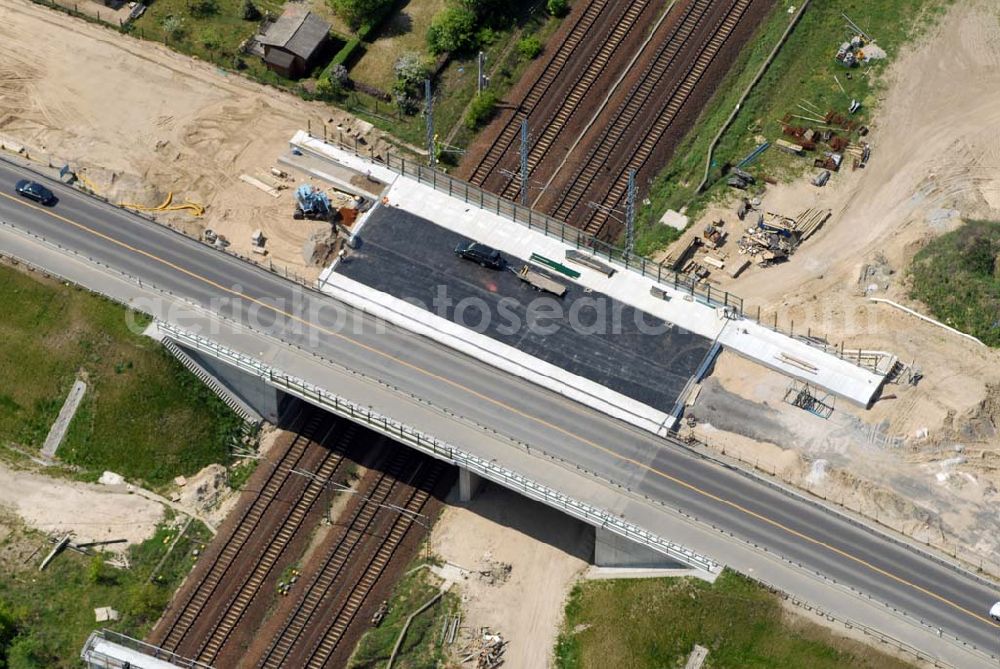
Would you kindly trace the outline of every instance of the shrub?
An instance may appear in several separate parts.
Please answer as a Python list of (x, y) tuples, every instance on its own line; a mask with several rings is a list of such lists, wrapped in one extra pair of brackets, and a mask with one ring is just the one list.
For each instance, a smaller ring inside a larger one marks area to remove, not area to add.
[(481, 94), (473, 100), (469, 107), (464, 121), (466, 126), (471, 130), (477, 130), (488, 122), (493, 116), (495, 112), (497, 101), (495, 94), (489, 90)]
[(345, 45), (334, 57), (330, 63), (334, 65), (345, 65), (355, 52), (361, 45), (361, 39), (358, 37), (352, 37)]
[(353, 30), (357, 30), (365, 24), (372, 25), (379, 22), (384, 15), (393, 6), (393, 0), (330, 0), (331, 5), (335, 12), (343, 18)]
[(244, 0), (242, 6), (242, 19), (248, 21), (257, 21), (261, 19), (261, 13), (257, 6), (254, 4), (253, 0)]
[(520, 54), (525, 60), (531, 60), (537, 57), (542, 52), (542, 44), (536, 37), (531, 36), (523, 38), (519, 41), (517, 47)]
[(428, 32), (428, 45), (431, 52), (435, 54), (439, 54), (447, 52), (454, 53), (472, 50), (476, 46), (477, 20), (476, 14), (464, 6), (452, 6), (439, 13), (433, 20)]
[(481, 27), (476, 33), (474, 42), (476, 47), (481, 48), (494, 44), (501, 38), (501, 34), (492, 28), (488, 27)]
[(97, 585), (112, 585), (118, 580), (116, 575), (100, 555), (94, 555), (89, 562), (87, 572), (87, 577), (90, 583)]
[(18, 634), (18, 627), (15, 615), (9, 611), (3, 601), (0, 601), (0, 659), (6, 656), (7, 650)]
[(54, 666), (56, 658), (50, 657), (43, 643), (36, 636), (22, 635), (12, 641), (7, 654), (7, 666), (11, 669), (43, 669)]
[(322, 98), (329, 100), (338, 100), (344, 97), (347, 87), (348, 78), (347, 73), (347, 68), (338, 63), (330, 67), (325, 76), (321, 76), (316, 82), (316, 94)]
[(173, 15), (168, 15), (163, 20), (162, 25), (164, 33), (169, 39), (178, 40), (182, 38), (186, 32), (186, 29), (183, 18)]
[(199, 40), (204, 48), (209, 51), (214, 51), (220, 47), (222, 43), (222, 40), (217, 30), (211, 27), (205, 27), (200, 34), (200, 40)]
[(204, 18), (217, 14), (219, 9), (218, 4), (218, 0), (192, 0), (188, 6), (191, 15), (198, 18)]
[(504, 11), (504, 4), (498, 0), (459, 0), (459, 4), (470, 11), (480, 18), (498, 17)]
[(349, 77), (348, 69), (341, 63), (334, 63), (329, 70), (328, 77), (331, 82), (336, 82), (343, 86), (347, 84)]
[(912, 281), (911, 296), (925, 303), (936, 317), (951, 326), (975, 336), (990, 346), (1000, 347), (1000, 223), (973, 221), (966, 223), (960, 228), (933, 240), (915, 256), (910, 271)]
[(143, 622), (152, 622), (157, 619), (170, 599), (170, 593), (153, 584), (141, 582), (130, 586), (127, 592), (128, 612), (135, 620)]
[(550, 14), (555, 17), (563, 17), (568, 13), (569, 7), (568, 0), (547, 0), (547, 9)]
[(414, 89), (423, 85), (425, 79), (429, 76), (430, 70), (425, 60), (417, 52), (405, 52), (399, 57), (394, 65), (394, 70), (396, 77), (396, 83), (395, 88)]

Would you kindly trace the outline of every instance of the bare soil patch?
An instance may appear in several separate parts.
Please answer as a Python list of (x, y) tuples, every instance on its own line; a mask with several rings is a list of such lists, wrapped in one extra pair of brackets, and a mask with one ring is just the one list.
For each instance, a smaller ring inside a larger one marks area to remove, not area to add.
[[(752, 315), (760, 304), (763, 320), (800, 333), (812, 332), (847, 347), (889, 351), (920, 368), (924, 376), (917, 386), (888, 385), (879, 401), (868, 411), (839, 402), (828, 422), (781, 402), (789, 380), (735, 358), (723, 357), (693, 412), (710, 424), (696, 430), (711, 446), (739, 450), (741, 457), (854, 508), (977, 563), (994, 561), (998, 548), (994, 523), (998, 492), (1000, 353), (867, 298), (884, 297), (926, 312), (926, 308), (909, 300), (906, 272), (916, 252), (932, 238), (956, 227), (962, 218), (1000, 220), (1000, 171), (995, 170), (1000, 146), (994, 130), (1000, 123), (1000, 20), (989, 2), (955, 4), (921, 41), (905, 49), (889, 72), (887, 91), (872, 125), (873, 158), (866, 169), (843, 174), (821, 190), (804, 180), (767, 188), (762, 208), (792, 216), (810, 207), (830, 208), (833, 217), (784, 264), (763, 269), (754, 267), (736, 281), (714, 272), (719, 285), (743, 297)], [(711, 208), (691, 229), (699, 231), (710, 221), (723, 218), (733, 240), (742, 228), (729, 205)], [(748, 418), (740, 427), (730, 420), (737, 410)], [(724, 249), (736, 258), (734, 240)]]
[(163, 505), (144, 497), (120, 490), (111, 490), (105, 486), (64, 480), (29, 471), (15, 470), (0, 466), (0, 506), (13, 512), (30, 527), (60, 537), (72, 532), (75, 541), (81, 542), (126, 539), (128, 543), (108, 545), (105, 551), (124, 552), (130, 544), (139, 544), (153, 535), (164, 516)]
[(250, 256), (250, 235), (259, 228), (268, 239), (269, 259), (312, 279), (319, 269), (306, 267), (301, 250), (316, 225), (293, 220), (292, 187), (276, 198), (238, 179), (244, 174), (267, 181), (278, 157), (287, 151), (291, 135), (309, 125), (318, 134), (324, 125), (367, 128), (377, 151), (383, 147), (371, 127), (325, 104), (307, 102), (279, 90), (259, 85), (152, 42), (138, 40), (22, 0), (1, 0), (4, 21), (0, 33), (6, 55), (0, 65), (0, 140), (24, 146), (31, 157), (58, 165), (68, 163), (112, 201), (157, 206), (172, 192), (175, 203), (188, 200), (207, 206), (205, 217), (196, 219), (182, 212), (159, 215), (195, 235), (207, 226), (228, 237), (234, 251)]
[(592, 559), (594, 531), (556, 511), (488, 483), (469, 504), (450, 503), (443, 511), (431, 535), (432, 551), (446, 561), (463, 569), (464, 577), (456, 582), (464, 608), (462, 626), (476, 632), (483, 626), (511, 641), (505, 653), (506, 667), (552, 667), (554, 646), (563, 617), (563, 607), (570, 588)]

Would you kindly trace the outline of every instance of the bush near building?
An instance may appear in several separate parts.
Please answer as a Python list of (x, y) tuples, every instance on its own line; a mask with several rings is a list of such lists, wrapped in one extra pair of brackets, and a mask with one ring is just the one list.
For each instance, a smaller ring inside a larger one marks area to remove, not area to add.
[(381, 21), (394, 4), (394, 0), (329, 0), (331, 6), (337, 14), (347, 22), (351, 29), (356, 31), (366, 25), (372, 26)]
[(435, 17), (429, 29), (427, 38), (429, 50), (434, 54), (462, 52), (472, 51), (478, 44), (477, 34), (478, 30), (478, 17), (473, 11), (463, 5), (454, 5), (446, 9)]

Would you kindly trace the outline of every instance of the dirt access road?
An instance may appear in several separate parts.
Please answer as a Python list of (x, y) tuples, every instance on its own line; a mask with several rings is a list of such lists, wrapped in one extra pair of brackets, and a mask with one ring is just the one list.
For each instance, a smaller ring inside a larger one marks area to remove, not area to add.
[[(322, 224), (292, 220), (293, 203), (289, 189), (276, 198), (239, 180), (240, 175), (265, 176), (287, 150), (291, 135), (309, 123), (316, 133), (322, 126), (364, 129), (371, 127), (325, 104), (307, 102), (273, 88), (262, 86), (151, 42), (142, 41), (22, 0), (0, 0), (0, 33), (4, 54), (0, 62), (0, 141), (23, 145), (31, 157), (81, 170), (101, 194), (116, 202), (128, 201), (155, 207), (172, 191), (175, 201), (190, 200), (207, 206), (206, 216), (197, 220), (182, 212), (162, 216), (196, 234), (205, 226), (227, 235), (236, 251), (249, 255), (249, 237), (255, 229), (264, 230), (272, 260), (310, 276), (302, 256), (303, 244)], [(383, 148), (377, 136), (368, 135), (376, 150)]]
[[(832, 219), (785, 264), (764, 269), (754, 268), (735, 282), (718, 271), (721, 286), (743, 297), (753, 313), (760, 304), (766, 321), (777, 311), (781, 327), (822, 334), (847, 346), (889, 351), (920, 368), (925, 376), (917, 387), (891, 385), (871, 410), (865, 411), (838, 402), (834, 416), (826, 422), (781, 402), (789, 380), (731, 359), (721, 361), (693, 411), (712, 426), (698, 429), (707, 441), (789, 479), (920, 537), (963, 553), (972, 560), (996, 561), (1000, 551), (996, 511), (1000, 493), (1000, 353), (868, 299), (872, 279), (859, 280), (867, 264), (892, 271), (869, 296), (889, 298), (927, 313), (927, 308), (908, 300), (905, 273), (915, 253), (929, 240), (958, 226), (962, 218), (1000, 219), (1000, 18), (996, 4), (981, 0), (953, 5), (916, 43), (888, 56), (894, 60), (869, 139), (874, 151), (867, 169), (838, 174), (827, 188), (816, 189), (804, 178), (766, 190), (762, 207), (794, 216), (810, 206), (832, 209)], [(721, 216), (739, 237), (732, 206), (710, 210), (694, 229)], [(735, 256), (734, 241), (725, 250)]]

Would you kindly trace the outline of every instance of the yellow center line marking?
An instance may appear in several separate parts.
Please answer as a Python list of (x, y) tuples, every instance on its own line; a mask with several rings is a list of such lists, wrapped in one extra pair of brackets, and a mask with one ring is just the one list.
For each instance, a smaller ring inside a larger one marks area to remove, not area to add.
[(219, 290), (258, 305), (275, 313), (334, 337), (339, 338), (387, 360), (398, 364), (536, 423), (541, 426), (562, 434), (605, 454), (649, 472), (695, 493), (743, 513), (806, 542), (823, 548), (900, 584), (910, 587), (979, 621), (1000, 628), (1000, 624), (988, 617), (974, 612), (955, 602), (825, 542), (805, 534), (732, 501), (728, 500), (632, 458), (625, 456), (588, 439), (465, 386), (454, 380), (441, 376), (412, 363), (340, 333), (279, 309), (263, 301), (227, 287), (144, 250), (137, 248), (40, 206), (28, 202), (5, 193), (0, 193), (5, 198), (43, 213), (113, 244), (154, 261)]

